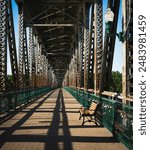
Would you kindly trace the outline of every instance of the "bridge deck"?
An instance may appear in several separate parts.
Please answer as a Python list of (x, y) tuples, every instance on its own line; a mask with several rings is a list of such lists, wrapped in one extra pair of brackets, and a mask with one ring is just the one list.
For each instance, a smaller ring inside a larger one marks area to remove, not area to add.
[(117, 141), (112, 138), (112, 134), (105, 128), (101, 127), (97, 127), (91, 123), (85, 123), (85, 126), (81, 126), (81, 120), (78, 120), (79, 116), (78, 110), (80, 106), (70, 94), (64, 90), (60, 90), (58, 89), (51, 93), (49, 93), (36, 101), (27, 107), (23, 109), (19, 112), (14, 114), (6, 120), (0, 125), (0, 149), (3, 150), (51, 150), (49, 149), (56, 150), (61, 149), (70, 150), (113, 150), (126, 150), (126, 147)]

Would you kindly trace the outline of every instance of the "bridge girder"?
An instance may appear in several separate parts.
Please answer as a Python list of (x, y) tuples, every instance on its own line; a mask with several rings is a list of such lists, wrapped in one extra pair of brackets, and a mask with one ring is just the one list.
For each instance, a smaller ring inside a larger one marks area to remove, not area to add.
[[(0, 91), (6, 91), (7, 65), (7, 38), (10, 52), (12, 74), (14, 79), (14, 84), (16, 89), (20, 89), (30, 87), (37, 87), (48, 84), (50, 78), (55, 81), (59, 80), (59, 84), (61, 84), (83, 88), (84, 90), (93, 89), (96, 94), (100, 94), (105, 90), (109, 90), (111, 76), (115, 42), (115, 35), (110, 37), (105, 32), (105, 38), (103, 38), (103, 0), (39, 0), (37, 4), (37, 0), (16, 0), (18, 5), (19, 23), (19, 60), (17, 60), (16, 44), (15, 40), (13, 16), (12, 11), (11, 0), (3, 0), (0, 2), (2, 7), (0, 17), (2, 22), (0, 27), (1, 29), (0, 40), (3, 42), (0, 46), (1, 57), (0, 58), (0, 82)], [(126, 40), (124, 43), (126, 58), (124, 65), (123, 80), (124, 95), (125, 99), (129, 96), (128, 95), (132, 97), (133, 83), (133, 66), (131, 65), (133, 60), (133, 44), (128, 36), (133, 33), (132, 29), (132, 22), (130, 22)], [(120, 0), (108, 0), (108, 7), (112, 9), (114, 13), (114, 21), (111, 27), (111, 32), (116, 34)], [(133, 5), (128, 5), (129, 1), (123, 1), (125, 11), (124, 15), (130, 12), (128, 7)], [(124, 18), (127, 20), (129, 19), (126, 15)], [(29, 34), (25, 33), (29, 31)]]

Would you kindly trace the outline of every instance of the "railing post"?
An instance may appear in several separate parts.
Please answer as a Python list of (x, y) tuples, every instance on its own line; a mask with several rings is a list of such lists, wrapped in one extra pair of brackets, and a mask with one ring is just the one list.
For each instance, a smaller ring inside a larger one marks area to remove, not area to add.
[(116, 138), (117, 137), (115, 124), (116, 124), (117, 118), (117, 103), (116, 102), (112, 105), (114, 105), (113, 108), (114, 112), (113, 113), (113, 121), (112, 119), (113, 123), (113, 128), (112, 133), (114, 138)]

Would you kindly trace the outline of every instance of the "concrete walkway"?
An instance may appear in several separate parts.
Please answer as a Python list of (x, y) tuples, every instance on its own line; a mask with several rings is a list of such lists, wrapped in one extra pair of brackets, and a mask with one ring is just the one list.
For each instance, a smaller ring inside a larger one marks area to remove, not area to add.
[(47, 94), (30, 105), (23, 109), (19, 112), (13, 114), (0, 123), (0, 150), (128, 150), (125, 146), (120, 143), (112, 138), (112, 134), (105, 128), (96, 126), (92, 123), (87, 123), (83, 126), (81, 126), (82, 121), (78, 119), (79, 117), (79, 112), (78, 112), (80, 105), (69, 93), (64, 90), (59, 89)]

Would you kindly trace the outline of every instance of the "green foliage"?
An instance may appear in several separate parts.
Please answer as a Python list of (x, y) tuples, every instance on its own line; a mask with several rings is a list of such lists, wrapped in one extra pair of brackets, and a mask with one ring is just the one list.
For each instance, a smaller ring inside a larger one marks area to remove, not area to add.
[(10, 91), (14, 89), (14, 86), (13, 79), (12, 75), (7, 75), (6, 86), (8, 91)]
[(112, 76), (110, 84), (110, 91), (120, 93), (122, 92), (122, 74), (121, 73), (117, 71), (113, 71), (112, 74)]

